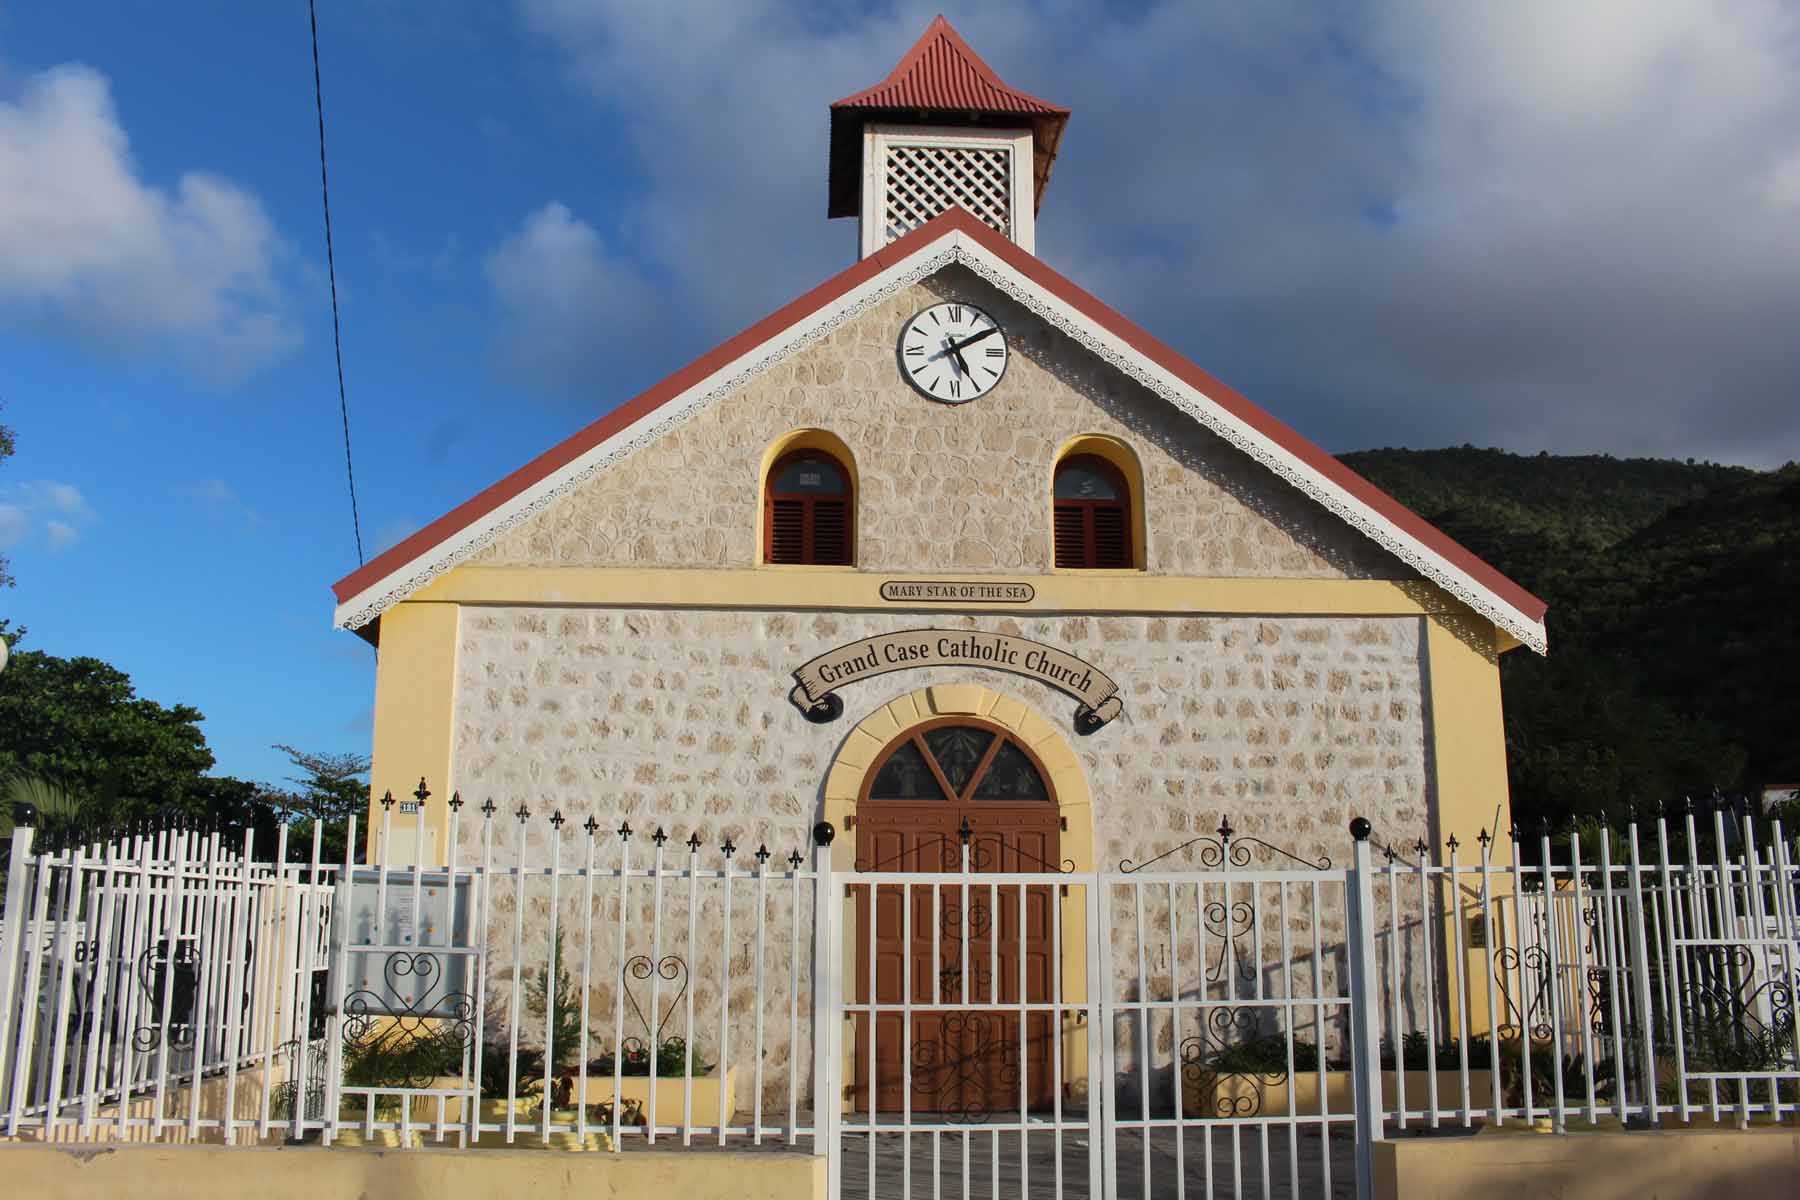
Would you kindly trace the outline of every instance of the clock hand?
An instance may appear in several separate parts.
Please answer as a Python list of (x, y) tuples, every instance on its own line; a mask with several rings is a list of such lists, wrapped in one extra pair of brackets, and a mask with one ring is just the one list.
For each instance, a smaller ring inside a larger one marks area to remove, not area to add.
[(990, 327), (960, 342), (952, 342), (951, 347), (954, 351), (960, 351), (977, 342), (1000, 332), (998, 327)]
[(965, 378), (973, 378), (968, 365), (961, 353), (961, 346), (953, 343), (948, 350), (950, 354), (959, 367)]

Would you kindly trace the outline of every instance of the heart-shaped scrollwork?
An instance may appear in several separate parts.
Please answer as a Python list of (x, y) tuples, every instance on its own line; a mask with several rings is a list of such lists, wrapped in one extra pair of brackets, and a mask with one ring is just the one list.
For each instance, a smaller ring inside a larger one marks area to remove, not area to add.
[(661, 1046), (662, 1031), (686, 992), (689, 982), (688, 967), (684, 959), (676, 955), (667, 955), (657, 961), (646, 955), (638, 955), (628, 960), (623, 971), (623, 980), (649, 981), (654, 976), (672, 983), (680, 981), (673, 997), (653, 1026), (646, 1013), (650, 1006), (649, 1000), (641, 1006), (635, 991), (627, 983), (624, 987), (625, 998), (644, 1030), (650, 1047)]

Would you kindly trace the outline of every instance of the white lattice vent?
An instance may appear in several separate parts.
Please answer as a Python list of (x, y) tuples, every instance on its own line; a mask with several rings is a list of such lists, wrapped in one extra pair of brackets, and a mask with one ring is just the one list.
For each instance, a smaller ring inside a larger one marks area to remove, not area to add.
[(889, 144), (886, 152), (884, 223), (885, 240), (895, 240), (958, 204), (1003, 235), (1012, 237), (1011, 154), (1010, 149)]

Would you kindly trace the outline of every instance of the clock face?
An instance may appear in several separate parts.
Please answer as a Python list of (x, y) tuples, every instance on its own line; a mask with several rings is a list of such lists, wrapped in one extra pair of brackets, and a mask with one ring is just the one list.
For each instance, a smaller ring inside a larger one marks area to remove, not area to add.
[(1007, 366), (1009, 350), (1003, 331), (987, 312), (966, 303), (946, 302), (924, 309), (909, 320), (901, 332), (898, 349), (901, 370), (916, 388), (932, 399), (951, 404), (965, 403), (986, 394), (998, 384)]

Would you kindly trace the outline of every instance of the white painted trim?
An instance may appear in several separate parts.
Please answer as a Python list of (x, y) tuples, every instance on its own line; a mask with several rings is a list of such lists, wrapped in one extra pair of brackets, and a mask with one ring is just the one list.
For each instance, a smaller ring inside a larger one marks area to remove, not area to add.
[(450, 569), (581, 482), (682, 423), (712, 401), (881, 300), (955, 261), (964, 265), (1284, 479), (1527, 646), (1541, 653), (1546, 649), (1546, 629), (1411, 534), (1199, 390), (1157, 364), (1091, 319), (1018, 272), (966, 233), (951, 231), (757, 346), (460, 531), (337, 606), (333, 624), (355, 629)]
[(895, 240), (887, 237), (885, 219), (887, 176), (885, 168), (887, 150), (892, 147), (948, 147), (1007, 151), (1009, 155), (1009, 239), (1030, 253), (1035, 253), (1034, 152), (1033, 134), (1030, 128), (977, 130), (960, 127), (882, 124), (871, 123), (864, 126), (863, 149), (862, 205), (859, 221), (861, 255), (864, 259)]
[(1532, 620), (1453, 563), (1257, 429), (1141, 353), (1091, 319), (1022, 275), (960, 230), (952, 235), (957, 241), (957, 260), (1162, 396), (1190, 416), (1291, 483), (1529, 647), (1543, 654), (1547, 645), (1544, 623)]
[(940, 237), (840, 297), (836, 301), (780, 331), (462, 529), (336, 606), (333, 625), (342, 628), (359, 628), (379, 616), (381, 612), (461, 562), (583, 480), (689, 419), (694, 413), (779, 360), (818, 339), (872, 305), (949, 264), (956, 253), (954, 242)]

